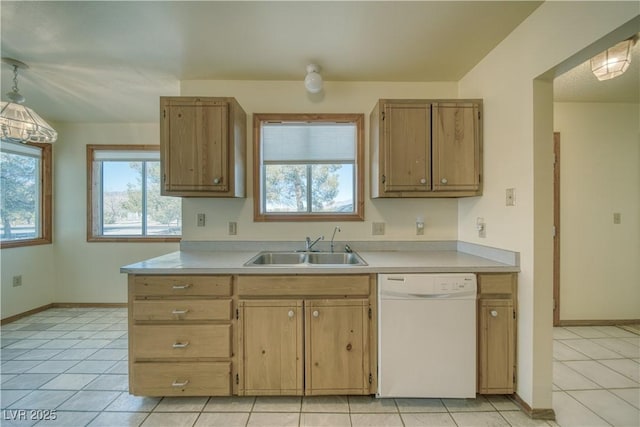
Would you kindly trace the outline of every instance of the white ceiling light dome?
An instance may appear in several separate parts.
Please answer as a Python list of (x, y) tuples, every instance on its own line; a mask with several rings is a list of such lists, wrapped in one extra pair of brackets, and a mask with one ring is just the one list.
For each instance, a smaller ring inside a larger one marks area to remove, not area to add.
[(321, 92), (323, 88), (323, 81), (322, 77), (319, 73), (320, 69), (318, 65), (314, 64), (309, 64), (306, 68), (307, 74), (305, 78), (304, 83), (306, 90), (310, 93), (315, 94)]

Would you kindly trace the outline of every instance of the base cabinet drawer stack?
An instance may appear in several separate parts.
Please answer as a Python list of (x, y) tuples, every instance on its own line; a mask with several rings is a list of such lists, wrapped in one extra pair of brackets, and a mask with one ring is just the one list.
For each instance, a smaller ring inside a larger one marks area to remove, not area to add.
[(135, 395), (158, 396), (230, 395), (232, 391), (232, 359), (233, 355), (232, 322), (232, 276), (143, 276), (129, 275), (129, 392)]
[(478, 274), (478, 394), (511, 394), (515, 392), (516, 378), (516, 320), (517, 277), (515, 273), (507, 273), (503, 274)]

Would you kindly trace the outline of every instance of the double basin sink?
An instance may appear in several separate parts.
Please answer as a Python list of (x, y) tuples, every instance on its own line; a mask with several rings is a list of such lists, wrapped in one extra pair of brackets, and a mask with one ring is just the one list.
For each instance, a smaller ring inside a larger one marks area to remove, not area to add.
[(319, 252), (282, 252), (266, 251), (259, 253), (243, 265), (248, 266), (328, 266), (363, 266), (367, 264), (360, 256), (353, 252), (347, 253)]

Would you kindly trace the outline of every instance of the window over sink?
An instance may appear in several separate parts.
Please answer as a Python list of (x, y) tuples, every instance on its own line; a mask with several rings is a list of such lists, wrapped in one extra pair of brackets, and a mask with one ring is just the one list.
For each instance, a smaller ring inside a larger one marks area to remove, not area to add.
[(364, 116), (360, 114), (254, 114), (254, 220), (259, 221), (315, 221), (364, 220), (363, 187), (363, 137)]

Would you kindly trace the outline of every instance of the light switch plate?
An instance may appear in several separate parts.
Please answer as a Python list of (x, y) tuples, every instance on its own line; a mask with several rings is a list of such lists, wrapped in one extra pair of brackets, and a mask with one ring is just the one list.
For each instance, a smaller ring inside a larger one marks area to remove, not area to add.
[(228, 234), (231, 235), (237, 235), (237, 222), (228, 222)]
[(515, 188), (507, 188), (505, 194), (505, 202), (506, 206), (515, 206)]
[(198, 213), (197, 216), (197, 226), (200, 227), (204, 227), (205, 225), (205, 214), (203, 213)]

